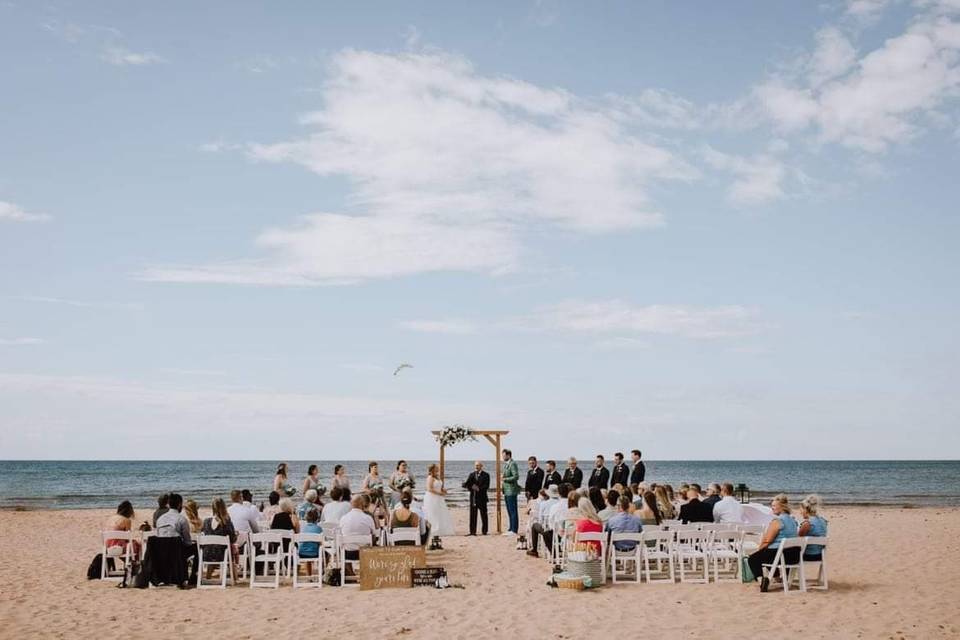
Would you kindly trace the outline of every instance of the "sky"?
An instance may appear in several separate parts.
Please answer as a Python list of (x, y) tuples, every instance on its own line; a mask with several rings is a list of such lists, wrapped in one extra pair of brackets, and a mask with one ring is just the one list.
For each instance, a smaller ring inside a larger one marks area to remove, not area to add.
[[(437, 451), (428, 431), (451, 424), (511, 430), (504, 442), (519, 456), (564, 457), (642, 448), (647, 459), (946, 459), (960, 457), (960, 251), (960, 0), (685, 3), (462, 2), (354, 3), (20, 2), (0, 2), (0, 458), (105, 459), (430, 459)], [(475, 443), (449, 452), (464, 459), (486, 451)]]

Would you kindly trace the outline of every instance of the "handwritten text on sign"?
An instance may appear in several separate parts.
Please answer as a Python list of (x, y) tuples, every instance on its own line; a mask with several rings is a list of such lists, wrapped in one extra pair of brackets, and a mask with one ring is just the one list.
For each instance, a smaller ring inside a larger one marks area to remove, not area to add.
[(360, 586), (361, 590), (404, 587), (408, 588), (412, 586), (411, 568), (425, 566), (425, 553), (423, 547), (417, 546), (396, 546), (398, 547), (361, 548), (360, 555)]

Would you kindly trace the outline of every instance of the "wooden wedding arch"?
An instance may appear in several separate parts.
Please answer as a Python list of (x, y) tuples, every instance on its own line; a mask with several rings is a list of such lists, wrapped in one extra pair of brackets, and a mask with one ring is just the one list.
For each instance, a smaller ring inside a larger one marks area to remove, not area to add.
[[(495, 460), (496, 470), (496, 483), (495, 487), (496, 503), (496, 518), (497, 534), (502, 533), (502, 516), (501, 512), (502, 490), (502, 472), (501, 459), (502, 455), (501, 438), (510, 432), (507, 430), (492, 430), (470, 429), (469, 433), (474, 436), (483, 436), (496, 450)], [(439, 455), (440, 479), (445, 481), (445, 445), (441, 443)], [(431, 432), (434, 436), (438, 436), (443, 432), (436, 430)]]

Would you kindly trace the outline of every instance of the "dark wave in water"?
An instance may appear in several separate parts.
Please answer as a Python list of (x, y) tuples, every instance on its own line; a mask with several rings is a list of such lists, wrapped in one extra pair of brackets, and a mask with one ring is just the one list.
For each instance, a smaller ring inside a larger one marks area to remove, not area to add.
[[(143, 508), (153, 506), (158, 494), (173, 490), (206, 506), (215, 496), (226, 497), (232, 488), (251, 489), (257, 501), (264, 500), (271, 487), (276, 461), (0, 461), (0, 508), (72, 509), (77, 508), (112, 508), (126, 498)], [(676, 486), (683, 482), (729, 482), (747, 484), (756, 499), (765, 499), (782, 491), (797, 499), (810, 493), (819, 493), (827, 504), (860, 505), (960, 505), (960, 461), (646, 461), (648, 482), (670, 483)], [(446, 461), (446, 474), (451, 504), (461, 506), (467, 503), (467, 495), (460, 485), (473, 468), (473, 461)], [(367, 470), (367, 461), (319, 461), (322, 482), (328, 486), (334, 464), (344, 464), (354, 488), (358, 488)], [(409, 461), (417, 483), (417, 493), (422, 492), (428, 461)], [(291, 462), (291, 483), (299, 489), (309, 461)], [(381, 460), (382, 476), (386, 477), (394, 470), (395, 461)], [(495, 468), (492, 460), (485, 464), (493, 476)]]

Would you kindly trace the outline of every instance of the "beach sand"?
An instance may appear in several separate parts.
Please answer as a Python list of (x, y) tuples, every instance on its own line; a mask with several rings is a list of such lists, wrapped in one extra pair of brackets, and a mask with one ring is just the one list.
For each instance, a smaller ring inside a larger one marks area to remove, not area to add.
[[(705, 638), (783, 637), (826, 638), (960, 638), (960, 541), (960, 508), (914, 509), (849, 507), (830, 509), (830, 591), (786, 594), (776, 590), (763, 595), (755, 585), (730, 584), (618, 585), (581, 593), (546, 588), (550, 573), (547, 564), (515, 550), (511, 537), (449, 537), (442, 552), (428, 552), (428, 564), (446, 566), (451, 580), (465, 588), (442, 591), (426, 588), (361, 592), (353, 587), (313, 590), (229, 588), (225, 590), (118, 589), (111, 583), (85, 580), (86, 567), (98, 548), (98, 531), (108, 511), (0, 511), (0, 638), (157, 638), (162, 637), (259, 638), (275, 637), (410, 638), (607, 638), (616, 637)], [(465, 530), (466, 510), (454, 510), (458, 530)]]

